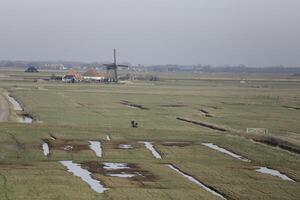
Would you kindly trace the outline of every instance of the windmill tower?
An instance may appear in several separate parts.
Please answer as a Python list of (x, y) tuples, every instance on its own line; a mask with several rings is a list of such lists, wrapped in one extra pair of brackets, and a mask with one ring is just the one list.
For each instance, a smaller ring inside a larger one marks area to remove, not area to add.
[(128, 66), (126, 65), (119, 65), (117, 64), (117, 60), (116, 49), (114, 49), (114, 58), (113, 56), (114, 62), (110, 64), (104, 64), (104, 66), (106, 66), (107, 71), (107, 75), (111, 77), (112, 74), (113, 80), (112, 82), (118, 82), (118, 75), (117, 71), (118, 67), (128, 68)]

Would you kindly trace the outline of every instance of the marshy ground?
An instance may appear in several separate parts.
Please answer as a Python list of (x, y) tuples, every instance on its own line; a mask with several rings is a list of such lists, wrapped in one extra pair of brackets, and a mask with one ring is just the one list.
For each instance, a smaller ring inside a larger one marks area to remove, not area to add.
[[(0, 80), (2, 96), (0, 100), (1, 109), (7, 112), (0, 114), (2, 121), (0, 125), (0, 199), (8, 200), (21, 199), (129, 199), (257, 199), (299, 199), (300, 195), (300, 123), (300, 79), (255, 75), (244, 84), (240, 83), (244, 75), (226, 75), (215, 77), (211, 75), (201, 75), (197, 76), (186, 74), (161, 74), (161, 81), (151, 83), (143, 82), (136, 82), (132, 84), (107, 85), (99, 84), (66, 84), (54, 82), (34, 82), (21, 72), (10, 72), (2, 71), (6, 80)], [(22, 113), (30, 114), (34, 123), (20, 123), (15, 119), (16, 113), (11, 104), (5, 101), (4, 93), (8, 91), (17, 99), (23, 109)], [(61, 161), (70, 164), (76, 169), (82, 169), (84, 178), (69, 171)], [(260, 133), (247, 133), (246, 128), (268, 128), (268, 134)], [(88, 181), (101, 184), (105, 190), (98, 189), (94, 190)], [(131, 128), (130, 121), (135, 119), (139, 124), (139, 128)], [(18, 73), (18, 81), (14, 78), (9, 76)], [(43, 71), (39, 76), (52, 75)]]

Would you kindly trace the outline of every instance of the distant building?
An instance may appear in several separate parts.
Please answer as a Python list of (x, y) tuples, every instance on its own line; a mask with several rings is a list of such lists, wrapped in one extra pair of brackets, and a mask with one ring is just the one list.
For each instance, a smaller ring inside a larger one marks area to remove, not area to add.
[(31, 66), (29, 67), (25, 70), (25, 72), (30, 73), (38, 73), (39, 72), (35, 67)]
[(65, 82), (71, 83), (78, 82), (82, 81), (82, 76), (75, 70), (71, 68), (65, 76), (63, 76), (62, 81)]
[(49, 69), (64, 70), (66, 69), (64, 65), (62, 64), (44, 64), (44, 68)]
[(82, 75), (84, 80), (91, 81), (95, 81), (102, 82), (104, 81), (106, 77), (106, 73), (101, 72), (97, 72), (96, 69), (92, 68), (90, 68)]

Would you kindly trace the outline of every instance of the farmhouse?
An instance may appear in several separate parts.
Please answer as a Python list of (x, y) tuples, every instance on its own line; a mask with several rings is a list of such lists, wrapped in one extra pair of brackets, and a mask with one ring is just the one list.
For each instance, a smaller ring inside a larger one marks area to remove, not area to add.
[(90, 68), (82, 75), (84, 80), (88, 81), (92, 81), (103, 82), (105, 80), (106, 76), (106, 74), (102, 72), (97, 72), (96, 69), (92, 68)]
[(71, 68), (68, 72), (62, 79), (63, 82), (73, 83), (76, 82), (80, 82), (82, 80), (82, 76), (75, 70)]

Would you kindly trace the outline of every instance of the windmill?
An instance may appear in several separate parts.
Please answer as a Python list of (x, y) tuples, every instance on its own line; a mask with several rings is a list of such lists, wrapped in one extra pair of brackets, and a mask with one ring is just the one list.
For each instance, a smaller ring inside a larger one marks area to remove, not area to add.
[(128, 66), (126, 65), (118, 65), (117, 62), (116, 53), (116, 49), (114, 49), (114, 63), (108, 64), (104, 64), (105, 67), (106, 65), (107, 73), (108, 75), (111, 70), (113, 73), (113, 82), (118, 82), (118, 78), (117, 69), (119, 67), (128, 68)]

